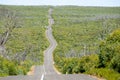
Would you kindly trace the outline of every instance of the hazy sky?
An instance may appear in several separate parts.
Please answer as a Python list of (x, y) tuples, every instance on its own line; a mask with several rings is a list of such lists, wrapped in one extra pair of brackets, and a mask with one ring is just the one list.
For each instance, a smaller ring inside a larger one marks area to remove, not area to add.
[(15, 5), (72, 5), (87, 6), (120, 6), (120, 0), (0, 0), (0, 4)]

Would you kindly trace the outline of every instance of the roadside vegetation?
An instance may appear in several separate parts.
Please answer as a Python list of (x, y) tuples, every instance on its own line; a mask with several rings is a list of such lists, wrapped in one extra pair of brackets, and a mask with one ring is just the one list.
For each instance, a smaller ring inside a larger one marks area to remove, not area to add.
[[(52, 8), (54, 9), (52, 16), (54, 18), (55, 22), (53, 26), (53, 34), (58, 43), (58, 45), (53, 55), (54, 56), (55, 66), (61, 73), (66, 74), (77, 74), (82, 73), (89, 74), (107, 79), (108, 80), (119, 80), (120, 78), (120, 8), (118, 7), (87, 7), (67, 6), (58, 6)], [(23, 74), (23, 75), (27, 73), (32, 65), (36, 65), (44, 63), (43, 62), (43, 51), (47, 48), (49, 44), (45, 36), (45, 32), (46, 28), (44, 27), (48, 25), (48, 18), (47, 18), (49, 6), (6, 6), (0, 5), (0, 76), (17, 75)]]
[(56, 49), (53, 54), (56, 68), (62, 73), (65, 74), (75, 74), (82, 73), (89, 74), (104, 78), (108, 80), (119, 80), (120, 78), (120, 35), (120, 8), (118, 7), (86, 7), (68, 6), (64, 6), (62, 7), (54, 7), (53, 15), (52, 15), (55, 20), (55, 24), (53, 26), (53, 34), (58, 43), (58, 45)]
[(32, 65), (44, 64), (43, 63), (43, 51), (47, 48), (49, 44), (45, 36), (45, 27), (48, 23), (47, 17), (48, 13), (48, 7), (42, 6), (36, 7), (35, 5), (34, 7), (28, 6), (6, 6), (0, 5), (0, 76), (15, 75), (23, 74), (23, 75), (27, 73)]

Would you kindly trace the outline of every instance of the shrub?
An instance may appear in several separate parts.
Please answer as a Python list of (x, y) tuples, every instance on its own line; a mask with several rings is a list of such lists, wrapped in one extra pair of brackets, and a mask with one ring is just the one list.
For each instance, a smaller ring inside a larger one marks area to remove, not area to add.
[(9, 75), (17, 75), (17, 70), (16, 67), (18, 66), (13, 63), (6, 64), (9, 66), (7, 66), (9, 71)]
[(110, 66), (116, 71), (120, 73), (120, 54), (119, 53), (114, 57), (113, 58), (111, 61)]
[(113, 70), (112, 70), (105, 68), (93, 68), (95, 69), (91, 69), (88, 73), (87, 71), (86, 73), (97, 76), (101, 78), (101, 77), (106, 79), (107, 80), (119, 80), (120, 78), (120, 74), (116, 72)]
[(31, 63), (27, 62), (23, 63), (25, 64), (19, 65), (15, 62), (14, 61), (10, 61), (1, 57), (0, 58), (0, 76), (14, 75), (16, 75), (20, 74), (25, 75), (29, 69), (30, 67), (29, 63), (30, 64)]
[(79, 73), (80, 72), (80, 68), (81, 67), (78, 66), (74, 67), (74, 68), (72, 72), (75, 73)]
[(81, 73), (85, 72), (84, 64), (80, 64), (79, 69), (80, 74)]
[(99, 59), (99, 63), (98, 67), (107, 67), (111, 66), (114, 70), (120, 72), (120, 58), (119, 60), (120, 54), (120, 29), (113, 31), (101, 45), (100, 43), (99, 50), (100, 48)]
[(74, 67), (75, 67), (78, 62), (74, 59), (70, 58), (72, 59), (67, 59), (69, 60), (65, 59), (66, 60), (65, 63), (64, 67), (62, 68), (62, 72), (65, 74), (72, 74), (74, 72), (72, 72)]

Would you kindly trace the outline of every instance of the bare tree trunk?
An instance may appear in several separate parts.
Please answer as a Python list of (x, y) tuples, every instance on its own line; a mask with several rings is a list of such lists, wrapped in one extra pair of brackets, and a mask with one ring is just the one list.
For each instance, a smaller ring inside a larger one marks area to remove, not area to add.
[(10, 32), (8, 31), (6, 31), (4, 35), (5, 36), (0, 36), (0, 55), (5, 56), (4, 53), (5, 55), (6, 51), (5, 46), (4, 46), (8, 39)]
[(0, 8), (0, 17), (2, 24), (1, 26), (4, 27), (0, 29), (5, 29), (2, 31), (4, 32), (0, 34), (0, 55), (4, 57), (4, 56), (7, 57), (6, 49), (5, 48), (5, 44), (7, 43), (8, 39), (9, 38), (11, 33), (14, 29), (15, 28), (19, 26), (20, 25), (19, 22), (18, 18), (13, 11), (7, 9), (3, 7), (4, 8)]
[(6, 50), (4, 46), (0, 46), (0, 54), (3, 58), (5, 56)]
[(2, 46), (4, 46), (8, 39), (10, 32), (11, 31), (6, 31), (5, 33), (5, 37), (3, 39), (1, 43)]

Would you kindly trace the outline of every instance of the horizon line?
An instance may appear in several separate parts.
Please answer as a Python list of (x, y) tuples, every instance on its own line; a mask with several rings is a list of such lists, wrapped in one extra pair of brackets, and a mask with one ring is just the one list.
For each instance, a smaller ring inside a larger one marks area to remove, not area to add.
[(12, 4), (0, 4), (0, 5), (7, 6), (72, 6), (85, 7), (120, 7), (120, 6), (116, 5), (117, 6), (109, 6), (105, 5), (107, 6), (103, 6), (101, 5), (102, 6), (98, 5), (46, 5), (48, 4), (41, 5), (43, 4), (39, 5), (30, 5), (26, 4), (28, 5), (16, 4), (18, 5)]

